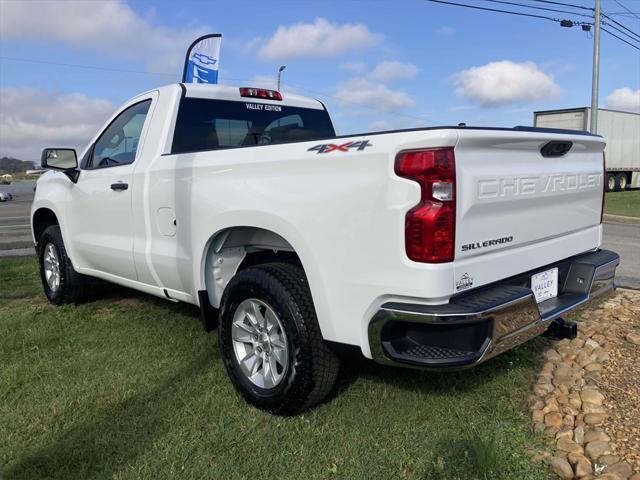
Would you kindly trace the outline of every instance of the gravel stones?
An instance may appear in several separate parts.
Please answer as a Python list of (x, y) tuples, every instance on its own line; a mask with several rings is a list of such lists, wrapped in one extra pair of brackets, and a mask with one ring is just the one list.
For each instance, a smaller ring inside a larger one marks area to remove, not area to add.
[(584, 443), (588, 443), (596, 441), (601, 441), (608, 442), (612, 439), (603, 431), (601, 430), (589, 430), (584, 435)]
[(585, 449), (585, 453), (590, 459), (595, 461), (599, 459), (601, 456), (611, 454), (613, 453), (609, 443), (604, 441), (595, 441), (586, 444)]
[(574, 478), (574, 472), (571, 466), (568, 461), (564, 458), (560, 457), (553, 457), (550, 463), (552, 470), (562, 479), (566, 480), (570, 480)]
[(580, 394), (580, 397), (583, 402), (588, 402), (595, 405), (602, 405), (604, 400), (604, 395), (595, 389), (583, 389)]
[(631, 332), (626, 335), (626, 340), (631, 343), (635, 345), (640, 345), (640, 332)]
[(563, 425), (563, 415), (558, 412), (552, 412), (544, 415), (544, 422), (546, 426), (559, 430)]
[(616, 296), (589, 311), (584, 311), (578, 319), (578, 335), (575, 339), (556, 342), (544, 354), (545, 362), (539, 374), (530, 399), (534, 430), (552, 435), (555, 439), (555, 456), (550, 459), (551, 470), (561, 479), (640, 480), (640, 401), (640, 361), (640, 292), (618, 290)]
[(566, 437), (561, 437), (557, 440), (556, 447), (557, 449), (569, 453), (583, 453), (584, 451), (583, 447), (575, 442), (571, 439)]

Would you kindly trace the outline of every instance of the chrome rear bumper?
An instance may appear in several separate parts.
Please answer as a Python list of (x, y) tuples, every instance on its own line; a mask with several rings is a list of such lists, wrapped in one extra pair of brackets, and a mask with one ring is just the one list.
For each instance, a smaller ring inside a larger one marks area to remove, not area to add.
[[(380, 363), (437, 370), (462, 368), (476, 365), (545, 332), (553, 320), (569, 312), (573, 315), (597, 298), (613, 291), (615, 271), (620, 257), (612, 251), (599, 250), (561, 261), (452, 298), (448, 304), (434, 306), (417, 304), (385, 303), (373, 317), (368, 328), (369, 343), (374, 360)], [(530, 287), (531, 275), (554, 267), (558, 268), (558, 296), (538, 304)]]

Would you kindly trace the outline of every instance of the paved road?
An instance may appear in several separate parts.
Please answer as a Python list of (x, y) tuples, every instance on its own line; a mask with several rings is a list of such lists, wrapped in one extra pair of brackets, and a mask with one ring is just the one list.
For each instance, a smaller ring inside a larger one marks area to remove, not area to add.
[(621, 258), (621, 262), (616, 272), (616, 282), (619, 286), (629, 288), (640, 289), (640, 225), (634, 224), (624, 224), (604, 223), (603, 248), (617, 252)]
[[(8, 191), (14, 195), (14, 200), (0, 204), (0, 256), (4, 255), (1, 251), (20, 249), (22, 254), (33, 252), (29, 223), (29, 213), (33, 195), (34, 182), (23, 182), (7, 186), (0, 185), (1, 190)], [(621, 264), (617, 271), (618, 286), (640, 289), (640, 225), (606, 223), (604, 227), (604, 242), (603, 247), (617, 252), (621, 255)], [(20, 253), (16, 251), (12, 253)]]
[(36, 182), (18, 182), (10, 185), (0, 185), (0, 191), (5, 191), (13, 194), (13, 200), (0, 203), (0, 251), (7, 250), (32, 247), (33, 245), (31, 238), (29, 221), (30, 209), (34, 194), (33, 189)]

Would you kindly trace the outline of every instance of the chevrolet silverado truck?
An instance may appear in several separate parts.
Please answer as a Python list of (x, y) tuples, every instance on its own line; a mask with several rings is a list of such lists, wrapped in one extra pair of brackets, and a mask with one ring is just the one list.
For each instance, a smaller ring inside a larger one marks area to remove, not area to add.
[(344, 345), (358, 348), (365, 357), (387, 365), (442, 370), (474, 366), (547, 331), (563, 338), (575, 334), (575, 324), (561, 320), (568, 312), (613, 289), (619, 256), (601, 249), (604, 163), (602, 137), (581, 132), (520, 127), (504, 128), (439, 127), (337, 136), (330, 117), (321, 101), (270, 90), (194, 84), (172, 84), (139, 95), (122, 106), (91, 141), (78, 160), (74, 149), (44, 149), (41, 166), (49, 171), (39, 179), (30, 217), (43, 287), (48, 300), (57, 305), (79, 301), (93, 279), (112, 282), (176, 302), (198, 305), (206, 331), (218, 328), (220, 354), (231, 381), (249, 403), (276, 414), (294, 414), (322, 402), (334, 386)]

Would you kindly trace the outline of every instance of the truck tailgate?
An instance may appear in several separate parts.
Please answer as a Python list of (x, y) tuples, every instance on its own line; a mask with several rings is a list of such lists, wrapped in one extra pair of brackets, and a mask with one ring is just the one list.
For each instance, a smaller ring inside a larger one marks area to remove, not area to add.
[[(535, 264), (521, 265), (519, 253), (535, 250), (536, 246), (548, 245), (547, 258), (558, 257), (565, 258), (597, 247), (600, 240), (600, 225), (602, 202), (604, 141), (598, 136), (522, 131), (460, 130), (455, 152), (457, 193), (456, 264), (464, 269), (464, 264), (476, 266), (472, 269), (487, 281), (493, 280), (477, 271), (488, 267), (482, 260), (491, 260), (495, 273), (540, 266)], [(567, 153), (557, 156), (543, 156), (541, 149), (550, 142), (571, 142), (571, 148)], [(497, 260), (506, 262), (515, 261), (513, 268), (495, 268)], [(495, 255), (500, 252), (509, 252), (509, 256)], [(463, 288), (469, 282), (462, 281)]]

